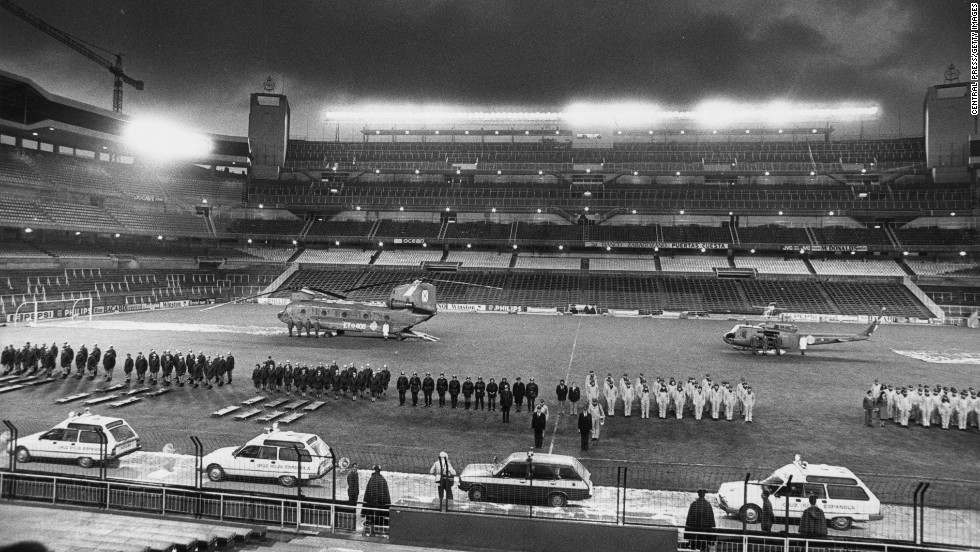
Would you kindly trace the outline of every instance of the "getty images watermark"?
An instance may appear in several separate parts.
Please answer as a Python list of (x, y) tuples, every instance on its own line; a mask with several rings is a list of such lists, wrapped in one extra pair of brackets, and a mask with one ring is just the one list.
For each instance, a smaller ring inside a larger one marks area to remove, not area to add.
[(970, 107), (972, 116), (977, 116), (980, 112), (980, 91), (978, 91), (978, 80), (980, 80), (980, 3), (975, 2), (971, 2), (970, 7), (970, 25), (971, 29), (970, 36)]

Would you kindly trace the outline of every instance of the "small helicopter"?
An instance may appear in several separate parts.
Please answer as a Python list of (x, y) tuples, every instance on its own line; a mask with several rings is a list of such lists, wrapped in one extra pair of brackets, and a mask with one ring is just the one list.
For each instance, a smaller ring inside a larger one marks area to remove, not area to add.
[(780, 356), (786, 352), (799, 351), (802, 356), (810, 346), (861, 341), (866, 341), (871, 337), (881, 322), (881, 316), (877, 316), (864, 331), (855, 334), (839, 333), (815, 334), (811, 333), (802, 333), (796, 325), (780, 322), (764, 321), (756, 323), (737, 324), (723, 336), (723, 340), (737, 350), (750, 351), (754, 354), (773, 354)]
[[(394, 286), (386, 302), (372, 301), (350, 301), (345, 294), (351, 292), (394, 283), (389, 281), (351, 288), (338, 293), (311, 287), (296, 288), (291, 290), (290, 301), (276, 317), (288, 326), (290, 337), (295, 327), (299, 338), (305, 329), (306, 337), (320, 337), (321, 330), (326, 338), (347, 334), (403, 340), (411, 338), (437, 342), (437, 337), (413, 330), (413, 327), (435, 316), (438, 310), (436, 299), (436, 286), (425, 279), (416, 279), (410, 283)], [(281, 291), (277, 290), (234, 300), (226, 304), (245, 301)], [(455, 284), (500, 289), (495, 287), (448, 280), (433, 280)]]

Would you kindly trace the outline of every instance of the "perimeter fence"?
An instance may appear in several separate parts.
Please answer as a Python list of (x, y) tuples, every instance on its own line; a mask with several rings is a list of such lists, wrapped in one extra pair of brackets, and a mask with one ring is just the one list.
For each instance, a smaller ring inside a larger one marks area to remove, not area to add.
[[(66, 491), (68, 483), (82, 489), (107, 485), (91, 502), (98, 507), (112, 507), (113, 499), (124, 508), (200, 515), (202, 506), (213, 517), (287, 525), (310, 525), (354, 532), (366, 526), (382, 533), (386, 530), (386, 508), (375, 511), (371, 506), (385, 499), (377, 496), (377, 476), (384, 479), (389, 502), (403, 508), (572, 520), (624, 525), (655, 525), (682, 528), (698, 490), (703, 488), (713, 506), (717, 528), (731, 534), (757, 535), (761, 528), (752, 513), (719, 501), (719, 491), (724, 483), (736, 489), (735, 495), (750, 496), (760, 487), (749, 482), (766, 478), (779, 466), (743, 466), (623, 461), (606, 459), (553, 457), (540, 450), (490, 456), (467, 451), (446, 451), (456, 477), (443, 481), (439, 450), (354, 443), (333, 443), (319, 450), (315, 443), (286, 443), (273, 435), (243, 443), (240, 437), (209, 434), (171, 443), (172, 430), (152, 429), (140, 432), (140, 450), (113, 459), (113, 443), (87, 443), (95, 451), (91, 467), (80, 467), (81, 436), (74, 444), (47, 444), (75, 448), (58, 458), (45, 458), (40, 450), (26, 456), (13, 453), (0, 464), (7, 475), (2, 496), (59, 503), (92, 491)], [(772, 498), (776, 523), (772, 531), (799, 534), (798, 515), (809, 505), (805, 495), (813, 492), (828, 518), (854, 518), (848, 530), (831, 524), (830, 537), (847, 541), (980, 548), (980, 482), (886, 474), (858, 473), (858, 477), (881, 502), (880, 519), (867, 521), (833, 508), (834, 504), (861, 509), (858, 502), (834, 500), (825, 486), (806, 483), (804, 493), (776, 492)], [(51, 430), (38, 422), (6, 420), (9, 451), (37, 447), (35, 436)], [(440, 494), (440, 484), (452, 489), (453, 501)], [(28, 478), (12, 488), (15, 477)]]

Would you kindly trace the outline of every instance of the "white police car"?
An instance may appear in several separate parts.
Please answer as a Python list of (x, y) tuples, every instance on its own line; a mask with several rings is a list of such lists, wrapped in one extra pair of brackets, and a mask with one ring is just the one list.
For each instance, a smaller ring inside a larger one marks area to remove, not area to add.
[(586, 500), (593, 496), (593, 488), (589, 471), (574, 457), (561, 455), (524, 453), (512, 453), (501, 463), (467, 465), (460, 474), (458, 487), (469, 495), (471, 501), (487, 501), (519, 504), (542, 503), (557, 507), (565, 506), (569, 500)]
[(20, 438), (8, 445), (8, 452), (15, 455), (18, 462), (26, 463), (38, 458), (73, 461), (83, 468), (90, 468), (97, 462), (115, 459), (139, 450), (141, 446), (139, 437), (129, 424), (123, 419), (93, 414), (87, 409), (81, 414), (70, 413), (68, 418), (49, 430)]
[(242, 446), (221, 448), (205, 456), (202, 465), (204, 471), (212, 481), (221, 481), (230, 476), (243, 477), (269, 478), (276, 479), (279, 484), (287, 487), (296, 485), (300, 478), (304, 480), (318, 479), (328, 474), (333, 468), (333, 451), (316, 434), (281, 431), (274, 425), (262, 434), (252, 439)]
[(809, 506), (809, 495), (815, 495), (817, 505), (822, 509), (834, 529), (845, 530), (851, 526), (853, 521), (876, 521), (882, 519), (880, 501), (860, 479), (847, 468), (820, 464), (807, 464), (797, 455), (793, 463), (783, 466), (761, 481), (749, 481), (746, 501), (744, 481), (722, 483), (718, 493), (719, 507), (731, 515), (736, 515), (747, 523), (758, 523), (761, 515), (763, 489), (769, 490), (775, 518), (785, 518), (787, 505), (790, 519), (799, 519)]

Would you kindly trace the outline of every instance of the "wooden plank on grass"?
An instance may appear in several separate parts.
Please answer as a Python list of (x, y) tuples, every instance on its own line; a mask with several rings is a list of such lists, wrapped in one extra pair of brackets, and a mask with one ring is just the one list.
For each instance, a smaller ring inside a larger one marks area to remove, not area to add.
[(15, 384), (13, 385), (9, 385), (0, 387), (0, 393), (5, 393), (17, 390), (22, 388), (26, 386), (25, 384)]
[(238, 420), (245, 420), (264, 411), (258, 408), (252, 408), (233, 416)]
[(258, 418), (255, 420), (261, 422), (266, 422), (271, 421), (285, 414), (285, 412), (277, 410), (273, 410)]
[(109, 404), (110, 407), (115, 408), (123, 407), (140, 401), (143, 397), (133, 396), (134, 397), (129, 397), (119, 401), (111, 402)]
[(72, 395), (65, 397), (60, 398), (55, 401), (57, 403), (61, 403), (61, 404), (70, 402), (84, 398), (89, 397), (92, 393), (77, 393), (79, 394)]
[(288, 399), (278, 399), (265, 403), (263, 406), (267, 408), (276, 408), (288, 402)]
[(241, 402), (242, 405), (247, 406), (251, 406), (260, 402), (267, 399), (266, 398), (266, 397), (261, 396), (257, 396), (252, 398)]
[(154, 397), (166, 394), (172, 391), (172, 389), (168, 388), (162, 388), (157, 390), (156, 390), (149, 393), (148, 392), (146, 396), (150, 397)]
[(220, 417), (224, 416), (241, 408), (241, 406), (237, 405), (231, 405), (214, 412), (212, 412), (211, 416)]
[(132, 390), (125, 393), (125, 395), (130, 396), (138, 395), (144, 393), (151, 391), (151, 387), (144, 387), (140, 388), (137, 388)]
[(279, 419), (276, 423), (284, 424), (288, 424), (293, 422), (305, 416), (305, 412), (293, 412), (286, 416)]
[(107, 395), (100, 397), (88, 400), (83, 402), (84, 405), (93, 405), (117, 399), (124, 395), (121, 393), (112, 393), (114, 394)]
[(100, 393), (109, 393), (117, 391), (126, 387), (126, 384), (120, 383), (107, 387), (96, 388), (95, 392)]
[(315, 401), (303, 407), (304, 411), (310, 412), (315, 411), (325, 405), (327, 403), (324, 401)]
[(284, 405), (283, 405), (282, 409), (289, 410), (296, 410), (307, 404), (310, 401), (302, 400), (297, 400)]

